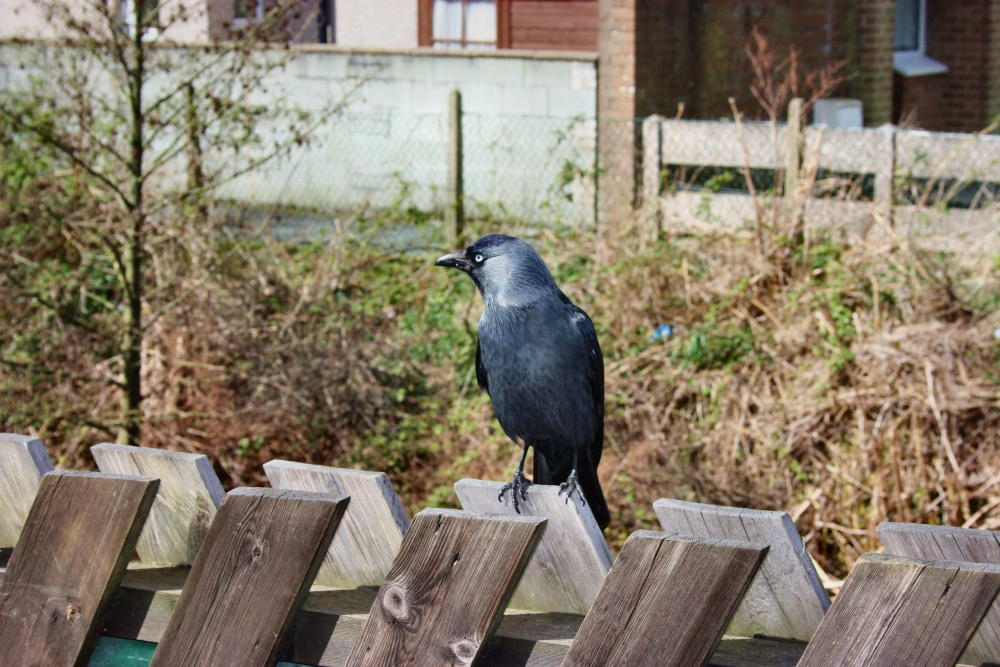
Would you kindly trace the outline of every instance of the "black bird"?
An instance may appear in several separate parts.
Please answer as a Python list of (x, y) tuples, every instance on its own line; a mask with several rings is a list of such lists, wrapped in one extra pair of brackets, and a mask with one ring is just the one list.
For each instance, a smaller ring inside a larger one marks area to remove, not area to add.
[(511, 236), (496, 234), (483, 237), (465, 249), (440, 257), (434, 265), (459, 269), (470, 276), (484, 299), (485, 308), (480, 321), (476, 365), (477, 383), (489, 393), (496, 415), (507, 436), (525, 448), (512, 481), (501, 488), (500, 499), (510, 490), (515, 510), (526, 495), (527, 482), (522, 471), (529, 446), (535, 448), (534, 483), (560, 484), (560, 494), (567, 493), (567, 502), (574, 491), (588, 502), (601, 529), (610, 523), (609, 511), (596, 473), (603, 447), (604, 399), (603, 358), (592, 320), (561, 292), (540, 255), (531, 245)]

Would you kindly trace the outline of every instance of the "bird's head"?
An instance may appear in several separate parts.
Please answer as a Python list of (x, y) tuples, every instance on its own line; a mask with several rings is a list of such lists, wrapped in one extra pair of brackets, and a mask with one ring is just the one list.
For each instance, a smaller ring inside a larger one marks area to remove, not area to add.
[(529, 303), (558, 289), (546, 265), (536, 250), (529, 244), (514, 237), (498, 234), (493, 234), (479, 239), (465, 249), (441, 256), (434, 265), (455, 268), (468, 274), (475, 284), (486, 302), (502, 306), (514, 306)]

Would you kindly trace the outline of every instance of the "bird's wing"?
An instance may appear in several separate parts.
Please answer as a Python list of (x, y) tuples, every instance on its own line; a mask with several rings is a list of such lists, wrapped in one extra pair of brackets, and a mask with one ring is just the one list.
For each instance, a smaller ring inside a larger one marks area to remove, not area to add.
[(488, 383), (486, 370), (482, 362), (481, 347), (477, 340), (476, 359), (476, 376), (477, 382), (480, 388), (486, 390), (488, 393)]
[(588, 378), (596, 417), (595, 430), (595, 439), (591, 447), (595, 469), (600, 460), (603, 448), (604, 422), (604, 370), (603, 357), (594, 326), (588, 315), (581, 309), (570, 302), (563, 296), (570, 307), (572, 319), (584, 340), (589, 355)]

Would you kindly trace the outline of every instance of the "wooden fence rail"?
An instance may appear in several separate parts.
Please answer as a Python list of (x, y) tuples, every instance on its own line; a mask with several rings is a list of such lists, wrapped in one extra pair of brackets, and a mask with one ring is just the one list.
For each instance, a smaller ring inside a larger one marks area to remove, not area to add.
[[(791, 520), (782, 513), (659, 500), (654, 507), (665, 531), (636, 531), (613, 560), (586, 505), (560, 502), (555, 487), (532, 487), (522, 515), (496, 501), (496, 483), (462, 479), (455, 487), (466, 511), (426, 509), (409, 522), (385, 475), (275, 461), (266, 464), (274, 488), (232, 490), (209, 517), (190, 510), (219, 483), (203, 459), (154, 450), (100, 446), (94, 454), (102, 467), (117, 465), (148, 476), (53, 471), (37, 477), (50, 464), (37, 440), (2, 436), (0, 482), (0, 496), (18, 499), (0, 508), (8, 516), (29, 504), (8, 568), (0, 575), (0, 653), (4, 665), (139, 667), (169, 665), (274, 665), (280, 659), (300, 665), (481, 665), (493, 667), (577, 665), (712, 665), (729, 667), (841, 665), (955, 665), (960, 660), (995, 663), (994, 612), (1000, 584), (996, 534), (974, 530), (955, 535), (892, 523), (878, 529), (893, 556), (870, 554), (860, 560), (832, 605), (821, 588)], [(176, 552), (194, 562), (189, 567), (151, 552), (129, 564), (133, 550), (150, 531), (169, 537), (161, 542), (193, 548)], [(331, 573), (334, 586), (315, 583), (322, 567)], [(189, 481), (166, 493), (172, 477)]]
[[(788, 125), (759, 122), (695, 121), (651, 116), (643, 120), (642, 202), (650, 233), (695, 221), (738, 228), (752, 226), (762, 208), (769, 223), (774, 209), (787, 211), (786, 217), (800, 215), (807, 225), (840, 229), (851, 239), (892, 233), (904, 238), (922, 241), (938, 250), (969, 252), (972, 239), (976, 250), (994, 255), (1000, 248), (997, 223), (1000, 207), (996, 200), (1000, 174), (1000, 137), (988, 135), (935, 133), (894, 128), (856, 128), (802, 127), (792, 109)], [(744, 169), (759, 173), (773, 171), (775, 191), (784, 184), (788, 189), (754, 197), (736, 187), (693, 186), (676, 177), (681, 171), (689, 175), (719, 168), (740, 174), (731, 185), (739, 186), (745, 180)], [(985, 184), (972, 208), (949, 207), (949, 197), (954, 197), (964, 184)], [(861, 179), (871, 179), (869, 197), (862, 194)], [(798, 175), (817, 174), (820, 184), (802, 178)]]

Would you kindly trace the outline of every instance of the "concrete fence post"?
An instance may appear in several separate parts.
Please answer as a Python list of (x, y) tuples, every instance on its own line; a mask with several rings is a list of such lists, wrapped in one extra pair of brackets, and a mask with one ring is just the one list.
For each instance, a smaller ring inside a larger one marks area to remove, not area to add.
[(658, 237), (661, 230), (660, 209), (660, 191), (661, 185), (663, 117), (658, 115), (650, 115), (642, 121), (642, 182), (641, 201), (643, 214), (644, 234), (648, 240), (655, 241)]
[(463, 163), (462, 142), (462, 120), (461, 93), (457, 89), (451, 91), (449, 95), (448, 132), (447, 197), (445, 215), (445, 237), (453, 245), (458, 242), (463, 233), (464, 221)]

